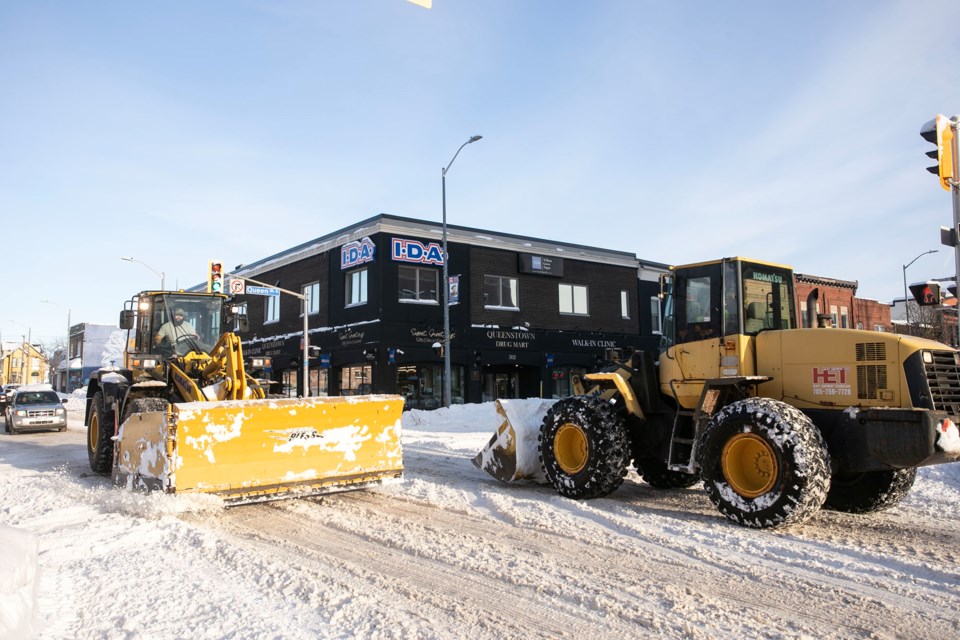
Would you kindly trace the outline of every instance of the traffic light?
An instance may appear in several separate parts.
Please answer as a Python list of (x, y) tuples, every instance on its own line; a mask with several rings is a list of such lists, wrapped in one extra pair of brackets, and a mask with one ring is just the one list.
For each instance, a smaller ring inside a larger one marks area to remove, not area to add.
[(942, 188), (949, 191), (951, 187), (951, 181), (957, 178), (954, 174), (954, 142), (955, 132), (950, 119), (941, 114), (937, 114), (935, 119), (929, 121), (922, 126), (920, 134), (925, 140), (936, 145), (937, 149), (929, 151), (926, 155), (931, 158), (937, 160), (937, 164), (927, 168), (927, 170), (940, 178)]
[(208, 293), (223, 293), (223, 279), (224, 277), (222, 261), (216, 260), (209, 261), (208, 274), (208, 284), (207, 289)]
[(909, 289), (915, 300), (919, 306), (924, 306), (939, 305), (941, 302), (941, 293), (940, 284), (933, 281), (923, 283), (918, 283), (910, 285)]

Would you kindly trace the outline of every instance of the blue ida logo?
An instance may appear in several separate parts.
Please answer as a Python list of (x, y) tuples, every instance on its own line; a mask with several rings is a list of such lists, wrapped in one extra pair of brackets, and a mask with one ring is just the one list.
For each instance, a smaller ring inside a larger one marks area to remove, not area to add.
[(374, 261), (375, 251), (375, 246), (369, 237), (365, 237), (358, 241), (354, 241), (345, 245), (341, 249), (341, 270), (346, 269), (370, 262)]
[(440, 244), (433, 242), (425, 245), (419, 241), (399, 238), (393, 238), (391, 244), (391, 258), (396, 261), (435, 265), (442, 266), (443, 262), (443, 252)]

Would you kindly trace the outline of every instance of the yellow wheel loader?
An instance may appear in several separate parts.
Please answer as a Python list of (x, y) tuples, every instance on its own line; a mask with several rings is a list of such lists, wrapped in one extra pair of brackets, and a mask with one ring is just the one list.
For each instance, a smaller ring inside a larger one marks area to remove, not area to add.
[[(660, 353), (635, 352), (627, 361), (584, 376), (575, 388), (575, 395), (555, 402), (539, 427), (538, 457), (546, 478), (562, 495), (581, 500), (605, 496), (620, 487), (631, 460), (639, 475), (655, 488), (680, 488), (702, 482), (711, 501), (724, 516), (747, 527), (771, 528), (804, 522), (824, 506), (852, 513), (868, 513), (896, 505), (910, 491), (918, 466), (956, 461), (960, 455), (960, 357), (955, 349), (940, 343), (904, 335), (824, 327), (815, 318), (816, 289), (807, 301), (810, 328), (797, 328), (791, 268), (737, 257), (673, 268), (663, 279), (664, 324)], [(517, 446), (525, 440), (515, 433), (526, 425), (504, 425), (474, 462), (503, 481), (530, 475), (516, 471)]]
[(87, 391), (86, 419), (90, 468), (97, 473), (111, 473), (115, 483), (132, 489), (159, 490), (171, 493), (215, 493), (231, 504), (252, 502), (350, 489), (400, 479), (403, 471), (400, 435), (403, 398), (395, 395), (304, 398), (275, 397), (268, 394), (269, 382), (251, 377), (246, 367), (263, 367), (261, 362), (244, 363), (241, 342), (232, 329), (246, 330), (246, 317), (233, 313), (227, 295), (205, 293), (145, 291), (128, 300), (120, 317), (120, 327), (128, 331), (123, 367), (105, 367), (91, 376)]

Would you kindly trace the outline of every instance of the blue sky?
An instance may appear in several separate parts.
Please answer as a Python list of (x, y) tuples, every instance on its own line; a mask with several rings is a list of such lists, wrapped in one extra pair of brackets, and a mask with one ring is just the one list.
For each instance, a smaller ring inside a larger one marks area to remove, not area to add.
[(378, 213), (441, 220), (440, 171), (469, 135), (485, 137), (462, 151), (447, 176), (448, 219), (457, 224), (633, 252), (644, 259), (676, 264), (738, 254), (791, 264), (800, 272), (860, 282), (859, 295), (888, 302), (903, 293), (903, 265), (925, 250), (939, 248), (906, 271), (910, 282), (954, 274), (953, 251), (939, 245), (939, 226), (952, 224), (951, 198), (928, 172), (920, 126), (937, 113), (960, 114), (960, 3), (949, 0), (778, 3), (530, 0), (435, 0), (430, 11), (401, 0), (227, 0), (139, 2), (5, 0), (0, 6), (0, 183), (3, 269), (0, 328), (4, 340), (17, 340), (29, 329), (36, 341), (64, 334), (68, 308), (73, 322), (115, 323), (126, 298), (160, 281), (146, 266), (119, 260), (130, 255), (165, 275), (168, 287), (203, 281), (208, 258), (245, 264)]

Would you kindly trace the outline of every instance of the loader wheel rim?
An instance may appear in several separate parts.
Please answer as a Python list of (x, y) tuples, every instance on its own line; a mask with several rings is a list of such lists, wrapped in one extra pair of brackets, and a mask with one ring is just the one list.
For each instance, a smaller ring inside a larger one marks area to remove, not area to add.
[(568, 474), (574, 474), (580, 472), (587, 465), (589, 447), (586, 435), (580, 427), (566, 422), (558, 429), (554, 442), (554, 449), (556, 461), (562, 470)]
[(723, 474), (733, 491), (746, 498), (754, 498), (764, 494), (771, 490), (776, 481), (778, 473), (778, 465), (774, 450), (766, 440), (754, 433), (742, 433), (734, 436), (724, 445), (721, 460)]
[(91, 415), (88, 431), (88, 443), (91, 450), (96, 450), (99, 439), (99, 421), (96, 410)]

